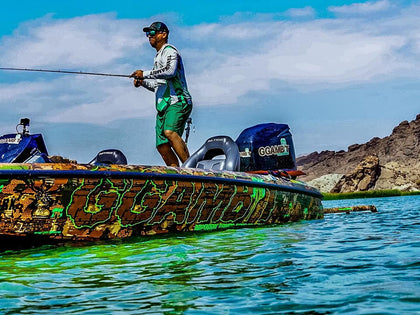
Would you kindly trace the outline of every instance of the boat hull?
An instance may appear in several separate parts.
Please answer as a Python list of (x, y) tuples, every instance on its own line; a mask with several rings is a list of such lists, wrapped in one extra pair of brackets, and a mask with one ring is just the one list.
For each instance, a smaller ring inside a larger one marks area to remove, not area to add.
[(153, 235), (175, 232), (214, 230), (238, 227), (270, 225), (305, 220), (319, 219), (323, 218), (322, 196), (318, 191), (300, 182), (284, 178), (276, 178), (270, 175), (253, 175), (245, 173), (223, 172), (214, 172), (195, 169), (164, 167), (130, 166), (99, 166), (75, 164), (44, 163), (40, 164), (0, 164), (0, 236), (13, 239), (49, 241), (89, 241), (103, 239), (123, 238), (141, 235)]

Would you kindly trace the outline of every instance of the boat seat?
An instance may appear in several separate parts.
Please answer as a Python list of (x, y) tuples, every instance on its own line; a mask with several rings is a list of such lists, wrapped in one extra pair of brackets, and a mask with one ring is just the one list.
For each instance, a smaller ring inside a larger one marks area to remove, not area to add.
[(106, 165), (114, 164), (127, 165), (127, 160), (125, 156), (120, 150), (112, 149), (106, 149), (108, 150), (103, 150), (99, 152), (96, 156), (89, 164), (94, 165), (108, 164)]
[(185, 161), (182, 167), (191, 168), (196, 168), (220, 171), (224, 170), (229, 171), (240, 171), (240, 158), (238, 146), (229, 136), (217, 136), (208, 139), (200, 148)]

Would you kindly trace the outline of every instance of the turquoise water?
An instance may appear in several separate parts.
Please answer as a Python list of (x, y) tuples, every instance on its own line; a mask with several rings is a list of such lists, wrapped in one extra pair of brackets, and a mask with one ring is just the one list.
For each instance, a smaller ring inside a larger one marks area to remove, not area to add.
[(0, 254), (0, 314), (28, 313), (33, 314), (77, 313), (92, 314), (116, 313), (127, 314), (273, 314), (319, 314), (420, 314), (420, 195), (390, 198), (349, 200), (324, 202), (324, 207), (347, 206), (359, 204), (376, 204), (379, 213), (329, 214), (322, 220), (256, 229), (251, 228), (208, 233), (104, 243), (80, 247), (46, 247)]

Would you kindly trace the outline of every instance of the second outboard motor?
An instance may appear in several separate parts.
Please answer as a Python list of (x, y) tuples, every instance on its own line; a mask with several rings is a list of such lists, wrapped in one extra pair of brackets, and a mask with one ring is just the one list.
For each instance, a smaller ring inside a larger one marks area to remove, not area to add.
[(240, 151), (241, 167), (241, 171), (247, 172), (275, 170), (296, 170), (295, 153), (291, 133), (287, 124), (266, 123), (257, 125), (246, 129), (241, 133), (236, 141)]
[(193, 168), (198, 168), (210, 170), (216, 170), (239, 171), (240, 167), (240, 158), (238, 146), (229, 136), (217, 136), (208, 139), (200, 149), (199, 149), (185, 161), (182, 167)]

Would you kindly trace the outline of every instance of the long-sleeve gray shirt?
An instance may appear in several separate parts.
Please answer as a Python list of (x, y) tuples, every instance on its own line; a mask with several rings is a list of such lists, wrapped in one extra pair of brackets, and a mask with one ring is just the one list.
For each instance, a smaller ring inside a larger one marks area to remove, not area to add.
[(153, 70), (143, 71), (143, 78), (144, 76), (143, 86), (148, 89), (155, 92), (156, 96), (156, 107), (158, 111), (162, 111), (169, 105), (179, 102), (185, 102), (192, 105), (192, 99), (187, 87), (182, 59), (176, 48), (172, 45), (166, 44), (158, 51), (154, 59), (154, 63)]

